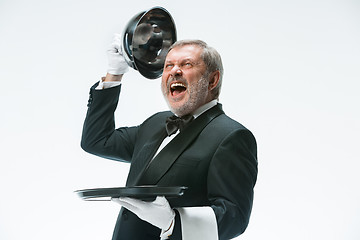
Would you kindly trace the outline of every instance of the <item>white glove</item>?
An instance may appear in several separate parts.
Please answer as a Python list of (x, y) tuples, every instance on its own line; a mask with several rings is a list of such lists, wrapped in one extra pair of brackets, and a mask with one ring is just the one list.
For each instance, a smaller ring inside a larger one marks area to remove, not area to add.
[(158, 196), (153, 202), (147, 202), (136, 199), (130, 198), (113, 198), (112, 201), (119, 203), (119, 204), (135, 214), (141, 219), (163, 230), (168, 230), (173, 223), (175, 216), (175, 212), (171, 208), (166, 198), (162, 196)]
[(121, 35), (119, 34), (114, 34), (114, 38), (112, 43), (107, 51), (108, 63), (108, 68), (107, 72), (113, 75), (119, 75), (123, 74), (127, 72), (129, 67), (124, 58), (121, 48)]

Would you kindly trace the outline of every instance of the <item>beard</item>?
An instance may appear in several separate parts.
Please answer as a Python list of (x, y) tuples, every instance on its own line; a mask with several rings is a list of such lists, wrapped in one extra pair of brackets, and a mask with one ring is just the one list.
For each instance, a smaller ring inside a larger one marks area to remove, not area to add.
[(188, 93), (189, 97), (185, 103), (179, 106), (172, 106), (168, 100), (167, 95), (171, 94), (169, 89), (170, 89), (169, 85), (171, 84), (172, 80), (175, 80), (175, 78), (169, 80), (167, 86), (162, 86), (162, 89), (163, 95), (171, 111), (176, 115), (180, 117), (191, 113), (207, 102), (207, 100), (209, 93), (208, 86), (209, 88), (209, 81), (208, 76), (209, 75), (205, 74), (195, 83), (193, 83), (188, 86), (187, 87), (186, 91), (188, 91)]

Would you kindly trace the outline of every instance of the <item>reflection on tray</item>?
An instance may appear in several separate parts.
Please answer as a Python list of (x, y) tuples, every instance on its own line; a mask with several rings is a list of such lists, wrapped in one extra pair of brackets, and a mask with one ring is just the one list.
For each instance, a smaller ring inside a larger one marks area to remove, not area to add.
[(124, 197), (129, 197), (136, 198), (141, 200), (150, 201), (154, 200), (158, 196), (164, 196), (167, 198), (177, 198), (182, 196), (187, 188), (182, 186), (178, 187), (168, 187), (152, 186), (146, 185), (148, 186), (123, 187), (111, 188), (99, 188), (78, 190), (74, 192), (78, 194), (78, 196), (84, 200), (99, 201), (109, 201), (113, 198)]

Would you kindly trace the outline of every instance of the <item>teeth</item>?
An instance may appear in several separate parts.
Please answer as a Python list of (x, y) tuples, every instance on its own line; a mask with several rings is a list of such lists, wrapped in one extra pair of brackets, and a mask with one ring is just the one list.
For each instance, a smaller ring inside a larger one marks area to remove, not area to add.
[(184, 87), (185, 89), (185, 85), (181, 83), (178, 82), (176, 83), (171, 84), (171, 88), (180, 87)]

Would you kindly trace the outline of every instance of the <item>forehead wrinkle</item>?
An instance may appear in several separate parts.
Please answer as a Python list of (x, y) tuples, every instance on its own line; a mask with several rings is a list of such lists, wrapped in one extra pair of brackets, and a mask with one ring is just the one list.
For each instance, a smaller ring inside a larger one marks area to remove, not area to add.
[(186, 59), (187, 60), (189, 59), (193, 61), (197, 59), (195, 58), (199, 58), (202, 59), (202, 49), (195, 47), (197, 46), (189, 45), (184, 45), (186, 46), (182, 46), (176, 47), (170, 50), (167, 55), (166, 60), (170, 57), (170, 61), (175, 61), (178, 59), (182, 60)]
[(167, 59), (166, 58), (165, 63), (182, 62), (187, 61), (196, 62), (194, 58), (190, 56), (186, 56), (188, 57), (182, 57), (175, 59), (173, 59), (169, 58), (171, 59)]

